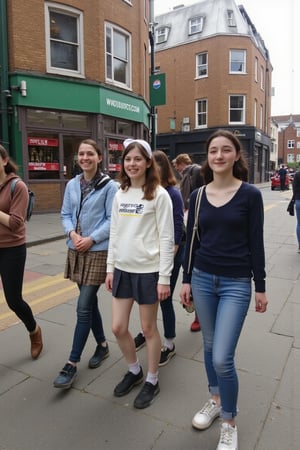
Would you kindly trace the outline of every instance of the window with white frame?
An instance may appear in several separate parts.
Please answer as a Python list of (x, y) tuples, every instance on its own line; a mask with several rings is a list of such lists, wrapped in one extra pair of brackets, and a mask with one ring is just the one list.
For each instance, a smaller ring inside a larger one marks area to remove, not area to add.
[(300, 141), (297, 141), (297, 149), (299, 149), (300, 147)]
[(229, 27), (235, 27), (236, 25), (236, 23), (233, 10), (227, 10), (227, 22)]
[(293, 163), (294, 161), (295, 155), (293, 154), (287, 154), (287, 162), (289, 163)]
[(263, 129), (263, 105), (260, 105), (260, 118), (259, 125), (260, 129)]
[(253, 119), (253, 124), (255, 128), (257, 124), (257, 101), (255, 98), (254, 103)]
[(300, 137), (300, 128), (297, 128), (297, 137)]
[(204, 23), (204, 17), (202, 16), (197, 16), (199, 17), (195, 17), (189, 20), (189, 34), (193, 34), (197, 33), (202, 32)]
[(236, 124), (244, 124), (245, 122), (245, 96), (243, 95), (230, 95), (229, 98), (229, 123)]
[(201, 99), (196, 101), (196, 128), (200, 128), (207, 127), (207, 109), (208, 103), (207, 99)]
[(47, 72), (56, 73), (63, 75), (76, 76), (84, 77), (84, 54), (83, 31), (83, 16), (82, 12), (74, 8), (50, 2), (45, 2), (45, 12), (46, 52), (46, 60)]
[(130, 60), (131, 42), (130, 35), (122, 29), (110, 23), (105, 23), (105, 41), (106, 45), (105, 49), (106, 53), (106, 81), (119, 85), (123, 87), (131, 88), (131, 64)]
[(258, 59), (259, 58), (255, 57), (254, 68), (254, 76), (255, 82), (258, 82)]
[(205, 77), (207, 77), (208, 73), (208, 53), (206, 52), (204, 52), (197, 55), (196, 56), (196, 78)]
[(230, 73), (246, 73), (246, 50), (230, 50)]
[(260, 84), (261, 90), (264, 90), (264, 82), (265, 84), (264, 75), (264, 70), (263, 66), (261, 66), (260, 73)]
[(300, 154), (297, 154), (296, 156), (296, 160), (299, 164), (300, 160)]
[(155, 33), (156, 39), (156, 44), (159, 44), (167, 41), (169, 34), (170, 28), (168, 27), (160, 27), (162, 28), (158, 28)]
[(287, 144), (287, 148), (295, 148), (295, 140), (288, 140)]

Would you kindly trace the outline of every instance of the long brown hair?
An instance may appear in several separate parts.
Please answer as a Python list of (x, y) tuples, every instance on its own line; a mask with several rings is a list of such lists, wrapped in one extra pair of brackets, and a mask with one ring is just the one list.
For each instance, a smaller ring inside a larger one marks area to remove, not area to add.
[[(219, 129), (212, 134), (208, 139), (206, 143), (206, 153), (207, 155), (211, 141), (215, 138), (220, 137), (224, 137), (231, 141), (231, 142), (235, 148), (236, 152), (241, 157), (234, 163), (233, 170), (233, 175), (234, 177), (243, 181), (248, 181), (248, 165), (243, 153), (239, 139), (231, 132), (228, 130)], [(204, 178), (205, 184), (207, 184), (213, 180), (213, 172), (209, 166), (207, 159), (206, 159), (201, 168), (201, 172)]]
[(92, 139), (87, 139), (83, 140), (79, 143), (78, 150), (81, 145), (82, 144), (86, 144), (92, 146), (96, 152), (99, 156), (103, 156), (102, 155), (101, 151), (97, 144), (97, 142)]
[(124, 160), (127, 154), (134, 148), (138, 148), (140, 152), (143, 157), (147, 162), (150, 166), (146, 169), (145, 178), (145, 183), (143, 187), (144, 196), (143, 198), (147, 200), (152, 200), (155, 196), (155, 192), (157, 187), (160, 183), (159, 170), (155, 161), (154, 158), (150, 158), (148, 153), (140, 143), (134, 141), (126, 147), (122, 154), (121, 169), (118, 176), (118, 181), (120, 182), (120, 186), (122, 190), (127, 190), (131, 185), (131, 180), (127, 175), (124, 169)]
[(1, 155), (2, 159), (6, 159), (7, 157), (7, 163), (4, 167), (4, 170), (6, 174), (15, 173), (15, 175), (18, 171), (18, 167), (14, 161), (12, 160), (8, 154), (7, 150), (1, 145), (0, 146), (0, 157)]
[(153, 156), (159, 167), (160, 178), (161, 180), (161, 185), (164, 187), (177, 185), (177, 181), (175, 176), (170, 162), (167, 156), (163, 151), (159, 150), (155, 150), (153, 153)]

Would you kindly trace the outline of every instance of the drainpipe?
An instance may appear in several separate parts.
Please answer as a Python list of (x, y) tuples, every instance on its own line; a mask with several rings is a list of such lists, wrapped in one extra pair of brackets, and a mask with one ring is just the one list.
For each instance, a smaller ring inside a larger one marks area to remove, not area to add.
[(1, 115), (0, 126), (1, 126), (0, 133), (0, 139), (3, 144), (9, 153), (9, 121), (8, 117), (9, 113), (9, 106), (8, 102), (11, 97), (9, 86), (8, 71), (8, 49), (7, 26), (7, 0), (0, 0), (0, 96), (0, 111)]

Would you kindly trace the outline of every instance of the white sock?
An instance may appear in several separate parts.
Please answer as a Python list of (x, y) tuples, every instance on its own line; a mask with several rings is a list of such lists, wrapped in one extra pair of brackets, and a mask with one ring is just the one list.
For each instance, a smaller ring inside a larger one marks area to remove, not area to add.
[(140, 366), (138, 359), (136, 362), (132, 364), (128, 364), (129, 371), (135, 375), (138, 375), (139, 374), (141, 369)]
[(166, 339), (165, 337), (164, 342), (164, 347), (168, 348), (169, 350), (173, 350), (174, 346), (174, 344), (173, 339)]
[(152, 383), (150, 384), (156, 385), (158, 381), (158, 372), (157, 372), (154, 374), (149, 372), (147, 373), (146, 382)]

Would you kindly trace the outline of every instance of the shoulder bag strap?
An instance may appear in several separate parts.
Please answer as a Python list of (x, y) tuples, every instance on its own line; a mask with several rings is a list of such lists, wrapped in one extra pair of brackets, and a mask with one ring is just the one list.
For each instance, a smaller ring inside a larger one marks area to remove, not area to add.
[(195, 236), (197, 233), (197, 237), (200, 243), (200, 238), (198, 230), (198, 220), (201, 200), (204, 188), (204, 186), (203, 186), (199, 188), (196, 199), (195, 206), (195, 212), (194, 223), (191, 240), (190, 245), (189, 254), (188, 269), (188, 273), (190, 273), (192, 258), (193, 247)]

